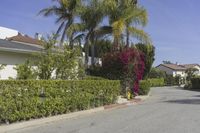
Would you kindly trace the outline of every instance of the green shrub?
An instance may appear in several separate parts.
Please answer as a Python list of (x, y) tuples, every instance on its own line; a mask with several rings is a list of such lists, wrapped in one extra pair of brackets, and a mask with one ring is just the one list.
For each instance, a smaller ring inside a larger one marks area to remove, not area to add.
[(200, 90), (200, 77), (194, 77), (196, 78), (191, 78), (192, 89), (196, 89)]
[(151, 84), (149, 80), (141, 80), (139, 84), (140, 89), (139, 90), (139, 94), (142, 95), (147, 95), (148, 94), (150, 90)]
[(174, 77), (171, 75), (166, 75), (165, 80), (164, 78), (165, 82), (165, 85), (170, 86), (179, 85), (179, 80), (181, 79), (177, 76), (178, 77)]
[(8, 122), (12, 122), (32, 119), (49, 116), (71, 112), (92, 108), (104, 105), (111, 104), (115, 102), (119, 93), (120, 83), (119, 81), (105, 80), (98, 81), (96, 80), (69, 81), (59, 80), (17, 80), (19, 81), (13, 80), (7, 80), (5, 81), (0, 81), (0, 123)]
[(150, 81), (150, 86), (153, 87), (160, 87), (165, 85), (164, 80), (163, 78), (151, 78), (153, 79), (148, 79), (149, 83)]
[(15, 78), (21, 80), (36, 79), (37, 77), (36, 70), (33, 68), (33, 64), (31, 64), (30, 60), (26, 60), (23, 64), (16, 65), (16, 67), (14, 68), (17, 72), (17, 77)]

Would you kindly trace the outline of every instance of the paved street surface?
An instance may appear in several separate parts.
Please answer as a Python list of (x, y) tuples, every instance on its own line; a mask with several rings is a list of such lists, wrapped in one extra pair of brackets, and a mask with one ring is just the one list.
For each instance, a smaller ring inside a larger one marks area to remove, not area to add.
[(131, 106), (124, 108), (99, 112), (95, 114), (79, 117), (75, 119), (62, 120), (58, 122), (46, 124), (39, 127), (25, 128), (27, 129), (19, 130), (11, 133), (200, 133), (200, 92), (191, 91), (183, 90), (179, 88), (166, 87), (164, 88), (154, 88), (152, 89), (150, 98), (144, 102), (137, 105)]

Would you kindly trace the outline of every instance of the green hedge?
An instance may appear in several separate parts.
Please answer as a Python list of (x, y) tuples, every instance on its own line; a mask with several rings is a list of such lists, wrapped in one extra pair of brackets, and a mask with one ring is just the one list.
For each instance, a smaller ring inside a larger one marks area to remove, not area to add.
[(160, 87), (165, 85), (164, 79), (162, 78), (151, 78), (153, 79), (148, 79), (148, 80), (150, 83), (151, 87)]
[(149, 81), (150, 80), (141, 80), (139, 84), (140, 89), (139, 90), (139, 95), (147, 95), (149, 93), (151, 85)]
[(154, 79), (141, 80), (139, 84), (140, 88), (139, 93), (141, 95), (147, 95), (149, 92), (151, 87), (159, 87), (164, 86), (164, 79), (162, 78), (152, 78)]
[(88, 75), (86, 76), (85, 76), (84, 80), (109, 80), (102, 77), (96, 76), (92, 76)]
[(49, 116), (71, 112), (88, 109), (104, 105), (111, 104), (115, 102), (119, 94), (120, 86), (120, 81), (103, 80), (99, 81), (95, 80), (69, 81), (37, 80), (31, 80), (25, 81), (17, 80), (19, 81), (13, 80), (7, 80), (5, 81), (0, 81), (0, 123), (11, 122), (26, 120)]
[(196, 89), (200, 90), (200, 77), (196, 77), (191, 79), (192, 89)]

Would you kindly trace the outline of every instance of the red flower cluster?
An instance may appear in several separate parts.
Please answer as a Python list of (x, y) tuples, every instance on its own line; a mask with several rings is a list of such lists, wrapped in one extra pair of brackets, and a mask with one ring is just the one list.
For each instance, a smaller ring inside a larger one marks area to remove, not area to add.
[[(134, 48), (127, 48), (121, 51), (122, 52), (117, 51), (113, 53), (110, 53), (106, 54), (103, 58), (103, 66), (102, 66), (104, 70), (107, 70), (106, 74), (107, 73), (111, 73), (109, 74), (113, 76), (111, 77), (119, 77), (120, 80), (121, 78), (121, 77), (125, 77), (131, 80), (130, 84), (132, 84), (133, 88), (132, 88), (134, 93), (137, 94), (138, 94), (139, 90), (139, 82), (142, 78), (144, 73), (145, 65), (145, 61), (144, 54), (136, 49)], [(125, 80), (125, 79), (121, 79), (123, 80)]]
[(124, 49), (120, 54), (120, 57), (121, 61), (124, 65), (124, 69), (128, 75), (128, 73), (131, 73), (135, 76), (129, 78), (133, 78), (134, 83), (133, 86), (133, 92), (136, 94), (138, 94), (139, 90), (139, 81), (142, 80), (143, 75), (144, 73), (145, 65), (144, 61), (145, 62), (144, 54), (136, 49), (134, 48), (126, 48), (128, 49)]

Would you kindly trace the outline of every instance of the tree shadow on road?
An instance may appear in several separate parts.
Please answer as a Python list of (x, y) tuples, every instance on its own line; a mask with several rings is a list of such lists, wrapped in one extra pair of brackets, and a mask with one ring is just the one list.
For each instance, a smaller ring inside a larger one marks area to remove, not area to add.
[[(181, 99), (177, 100), (174, 100), (164, 101), (168, 103), (181, 104), (200, 104), (200, 99)], [(199, 95), (199, 97), (200, 97), (200, 96)]]

